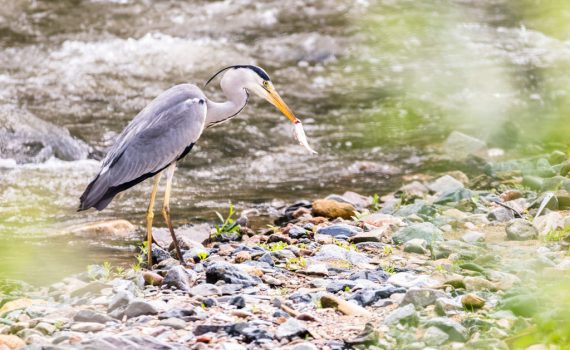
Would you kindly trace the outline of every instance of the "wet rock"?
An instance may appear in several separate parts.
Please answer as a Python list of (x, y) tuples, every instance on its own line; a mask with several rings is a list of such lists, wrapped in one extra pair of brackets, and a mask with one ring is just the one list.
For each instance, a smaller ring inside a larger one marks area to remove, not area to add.
[(333, 308), (338, 310), (346, 315), (364, 316), (368, 316), (369, 312), (365, 309), (361, 307), (354, 303), (349, 302), (329, 293), (322, 295), (320, 300), (323, 308)]
[(402, 244), (413, 239), (425, 239), (429, 248), (436, 241), (443, 241), (443, 232), (431, 223), (427, 222), (425, 223), (421, 223), (415, 224), (399, 229), (392, 237), (393, 241), (397, 244)]
[(132, 318), (144, 315), (154, 315), (158, 314), (158, 310), (154, 306), (147, 302), (143, 300), (132, 300), (128, 305), (124, 313), (128, 318)]
[(292, 221), (297, 218), (293, 215), (298, 209), (302, 208), (311, 209), (312, 205), (311, 202), (305, 200), (301, 200), (301, 201), (296, 202), (285, 209), (283, 215), (277, 219), (275, 220), (275, 224), (278, 225), (282, 225), (288, 222)]
[(507, 224), (506, 229), (507, 239), (512, 240), (521, 241), (535, 239), (538, 237), (538, 232), (536, 228), (529, 222), (523, 219), (514, 219)]
[(312, 216), (320, 216), (332, 219), (338, 218), (349, 219), (354, 215), (355, 210), (356, 210), (352, 204), (338, 202), (333, 200), (321, 199), (315, 200), (312, 204)]
[(464, 184), (449, 175), (445, 175), (428, 184), (428, 188), (432, 191), (438, 193), (445, 193), (452, 192), (464, 188)]
[(189, 292), (193, 284), (197, 277), (196, 273), (192, 271), (186, 270), (183, 266), (177, 265), (179, 266), (174, 266), (169, 269), (163, 281), (163, 285), (181, 290), (187, 292)]
[(449, 336), (449, 340), (454, 341), (465, 342), (468, 338), (468, 333), (467, 329), (457, 322), (447, 318), (441, 317), (437, 317), (426, 321), (426, 326), (431, 327), (436, 327), (445, 332)]
[(222, 293), (220, 289), (220, 288), (213, 284), (207, 283), (200, 283), (202, 284), (198, 284), (193, 287), (189, 289), (189, 294), (193, 296), (198, 296), (207, 297), (217, 295), (221, 295)]
[(463, 306), (467, 308), (469, 310), (482, 308), (485, 304), (485, 299), (482, 298), (475, 294), (471, 293), (465, 295), (461, 298), (461, 302)]
[(75, 323), (71, 325), (70, 330), (76, 332), (81, 332), (85, 333), (94, 332), (98, 332), (104, 329), (105, 329), (105, 325), (100, 323), (90, 322), (78, 322), (80, 323)]
[(423, 307), (434, 304), (438, 298), (445, 298), (446, 294), (439, 290), (423, 288), (410, 288), (406, 293), (401, 303), (403, 305), (411, 304), (417, 307)]
[(461, 240), (467, 243), (475, 243), (484, 242), (486, 237), (484, 233), (476, 231), (468, 231), (462, 236)]
[(317, 230), (317, 234), (326, 235), (336, 237), (351, 237), (357, 234), (362, 232), (362, 229), (355, 226), (344, 224), (333, 224), (333, 225), (322, 227)]
[(404, 243), (404, 252), (420, 254), (425, 254), (430, 251), (427, 248), (427, 241), (423, 239), (417, 238), (408, 241)]
[(241, 270), (235, 266), (225, 262), (216, 262), (211, 264), (207, 267), (206, 274), (206, 279), (208, 283), (215, 283), (220, 280), (226, 283), (231, 284), (237, 284), (247, 286), (253, 286), (262, 282), (259, 277), (252, 276)]
[(2, 154), (2, 158), (9, 159), (14, 159), (18, 164), (43, 162), (53, 157), (68, 161), (72, 161), (86, 159), (90, 151), (90, 147), (82, 141), (72, 137), (67, 129), (55, 125), (41, 119), (25, 109), (14, 107), (5, 104), (0, 107), (0, 149)]
[(65, 230), (65, 233), (73, 235), (77, 237), (93, 239), (96, 240), (100, 239), (119, 240), (132, 239), (138, 237), (135, 226), (126, 220), (110, 220), (108, 221), (92, 222), (84, 224), (73, 226)]
[(449, 335), (440, 329), (432, 326), (427, 329), (422, 339), (428, 346), (438, 346), (443, 344), (448, 341), (449, 337)]
[(106, 315), (92, 310), (86, 309), (85, 310), (81, 310), (76, 313), (73, 318), (74, 321), (79, 322), (86, 322), (105, 323), (113, 321), (114, 320), (110, 317)]
[(288, 339), (290, 340), (296, 337), (304, 338), (308, 333), (308, 332), (303, 322), (298, 320), (294, 318), (290, 318), (278, 327), (275, 333), (275, 338), (279, 340), (284, 339)]
[(384, 321), (385, 325), (404, 324), (414, 326), (419, 323), (419, 316), (415, 309), (415, 307), (411, 304), (406, 305), (394, 310), (388, 315)]

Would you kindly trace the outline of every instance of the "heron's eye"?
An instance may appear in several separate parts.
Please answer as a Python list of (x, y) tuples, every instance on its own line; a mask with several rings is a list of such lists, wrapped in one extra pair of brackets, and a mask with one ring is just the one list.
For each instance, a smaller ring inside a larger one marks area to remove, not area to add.
[(265, 80), (263, 81), (263, 85), (265, 88), (269, 88), (269, 82)]

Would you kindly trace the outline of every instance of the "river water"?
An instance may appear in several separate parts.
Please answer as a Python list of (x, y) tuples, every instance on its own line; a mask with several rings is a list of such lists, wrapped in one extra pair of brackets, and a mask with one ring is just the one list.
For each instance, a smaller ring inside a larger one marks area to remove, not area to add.
[[(88, 149), (85, 159), (75, 161), (4, 159), (0, 164), (0, 274), (40, 284), (85, 268), (86, 264), (107, 261), (126, 264), (133, 261), (132, 244), (107, 245), (100, 242), (46, 238), (70, 225), (122, 217), (138, 225), (142, 224), (151, 183), (144, 183), (117, 197), (107, 210), (77, 213), (78, 198), (98, 169), (98, 162), (119, 132), (140, 109), (161, 91), (177, 83), (190, 82), (201, 86), (217, 69), (234, 64), (257, 64), (266, 69), (280, 93), (304, 123), (309, 141), (320, 154), (312, 157), (293, 140), (291, 126), (273, 107), (254, 98), (239, 117), (221, 126), (207, 130), (189, 156), (181, 164), (175, 176), (172, 205), (175, 225), (214, 221), (214, 210), (226, 211), (230, 201), (240, 209), (259, 208), (261, 215), (259, 226), (271, 222), (268, 208), (302, 198), (310, 199), (350, 190), (366, 194), (385, 193), (398, 187), (404, 174), (430, 170), (426, 162), (435, 147), (453, 130), (461, 130), (515, 154), (539, 152), (564, 140), (570, 129), (570, 10), (564, 1), (520, 1), (514, 0), (462, 1), (252, 1), (63, 0), (59, 1), (6, 0), (0, 9), (0, 109), (7, 109), (12, 122), (26, 122), (20, 115), (29, 114), (66, 130)], [(206, 89), (207, 96), (219, 100), (223, 98), (216, 83)]]

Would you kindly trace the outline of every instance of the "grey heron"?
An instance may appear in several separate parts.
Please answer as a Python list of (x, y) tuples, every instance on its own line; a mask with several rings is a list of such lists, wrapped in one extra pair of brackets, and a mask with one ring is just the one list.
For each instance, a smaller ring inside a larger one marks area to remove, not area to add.
[(161, 175), (165, 173), (166, 183), (162, 213), (174, 243), (178, 259), (184, 264), (182, 256), (170, 217), (170, 196), (173, 177), (177, 162), (186, 156), (200, 137), (204, 129), (225, 122), (239, 114), (247, 104), (250, 92), (264, 98), (282, 112), (295, 126), (295, 135), (300, 144), (315, 154), (308, 144), (301, 123), (276, 91), (267, 73), (261, 68), (251, 65), (234, 65), (220, 70), (207, 81), (206, 86), (217, 76), (223, 73), (220, 83), (221, 88), (227, 99), (225, 102), (215, 102), (207, 98), (201, 89), (191, 84), (176, 85), (162, 93), (146, 106), (128, 125), (120, 134), (102, 162), (100, 171), (90, 183), (80, 198), (79, 212), (94, 207), (98, 210), (105, 209), (117, 194), (149, 178), (153, 178), (152, 189), (146, 215), (146, 224), (148, 247), (148, 267), (152, 268), (152, 229), (154, 214), (154, 204)]

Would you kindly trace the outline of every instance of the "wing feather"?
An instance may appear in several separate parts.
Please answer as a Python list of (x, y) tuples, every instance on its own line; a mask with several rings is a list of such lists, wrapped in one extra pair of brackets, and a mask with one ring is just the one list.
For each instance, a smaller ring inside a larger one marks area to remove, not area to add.
[(119, 136), (103, 161), (101, 170), (95, 179), (91, 182), (82, 196), (79, 211), (94, 207), (100, 210), (107, 206), (116, 194), (156, 174), (181, 157), (198, 139), (203, 131), (206, 114), (205, 96), (196, 86), (186, 84), (176, 86), (161, 94), (138, 114)]

